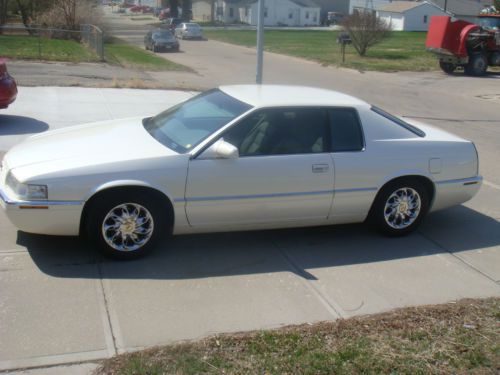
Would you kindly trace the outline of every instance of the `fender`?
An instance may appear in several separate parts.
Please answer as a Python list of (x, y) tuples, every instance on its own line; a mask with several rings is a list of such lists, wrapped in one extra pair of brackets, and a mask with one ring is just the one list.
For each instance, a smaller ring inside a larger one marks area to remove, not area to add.
[(144, 181), (138, 180), (116, 180), (112, 181), (109, 181), (96, 187), (89, 192), (85, 197), (85, 201), (88, 201), (91, 197), (100, 192), (111, 188), (120, 187), (144, 187), (156, 190), (164, 194), (173, 204), (174, 200), (172, 196), (168, 191), (163, 188), (149, 183)]

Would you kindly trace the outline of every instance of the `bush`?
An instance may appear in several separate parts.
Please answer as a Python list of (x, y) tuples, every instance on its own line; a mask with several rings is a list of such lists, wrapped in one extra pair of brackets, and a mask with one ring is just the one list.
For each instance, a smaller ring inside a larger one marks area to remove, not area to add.
[(364, 56), (369, 48), (380, 42), (382, 40), (390, 35), (391, 29), (391, 25), (376, 16), (375, 12), (365, 11), (357, 11), (350, 16), (344, 19), (342, 23), (343, 26), (348, 33), (352, 41), (352, 44), (360, 56)]

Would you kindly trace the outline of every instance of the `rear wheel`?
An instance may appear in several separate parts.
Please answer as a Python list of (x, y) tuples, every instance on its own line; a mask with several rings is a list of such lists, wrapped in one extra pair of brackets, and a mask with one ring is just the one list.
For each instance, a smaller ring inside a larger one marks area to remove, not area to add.
[(120, 259), (132, 259), (140, 257), (149, 252), (168, 230), (167, 219), (165, 210), (147, 194), (138, 194), (123, 192), (116, 192), (112, 194), (104, 194), (93, 201), (86, 219), (88, 237), (96, 243), (105, 255)]
[(472, 76), (481, 76), (485, 74), (488, 66), (488, 62), (486, 56), (481, 53), (471, 54), (468, 64), (465, 67), (465, 73)]
[(409, 179), (407, 180), (402, 180), (391, 183), (382, 188), (377, 197), (370, 213), (370, 218), (376, 227), (383, 233), (389, 236), (401, 236), (409, 234), (417, 228), (428, 211), (429, 203), (429, 195), (424, 185), (418, 181)]
[(447, 62), (440, 61), (439, 63), (440, 67), (445, 73), (449, 74), (453, 73), (456, 69), (457, 67), (455, 64)]

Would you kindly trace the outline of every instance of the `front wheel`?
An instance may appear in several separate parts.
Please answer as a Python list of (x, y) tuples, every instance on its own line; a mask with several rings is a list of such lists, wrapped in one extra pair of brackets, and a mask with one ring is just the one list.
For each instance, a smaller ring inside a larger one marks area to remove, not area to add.
[(465, 73), (472, 76), (481, 76), (485, 74), (488, 66), (488, 62), (487, 58), (484, 54), (480, 53), (477, 53), (470, 56), (468, 64), (465, 67)]
[(389, 236), (401, 236), (409, 234), (417, 228), (428, 211), (429, 205), (429, 195), (426, 189), (420, 182), (408, 180), (396, 182), (385, 186), (379, 193), (370, 212), (370, 218), (377, 228), (383, 233)]
[(165, 213), (157, 203), (145, 193), (138, 196), (129, 196), (125, 193), (119, 193), (103, 196), (92, 203), (86, 219), (87, 225), (87, 233), (90, 239), (99, 246), (100, 250), (106, 255), (120, 259), (133, 259), (142, 256), (151, 250), (157, 242), (161, 240), (167, 229)]
[(457, 67), (455, 64), (447, 62), (440, 61), (439, 64), (442, 71), (448, 74), (449, 74), (453, 73), (456, 69)]

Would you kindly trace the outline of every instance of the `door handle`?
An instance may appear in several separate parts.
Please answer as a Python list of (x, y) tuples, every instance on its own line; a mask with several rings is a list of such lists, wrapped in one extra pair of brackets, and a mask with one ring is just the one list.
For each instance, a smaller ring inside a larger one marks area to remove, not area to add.
[(329, 168), (329, 165), (327, 164), (313, 164), (312, 167), (312, 172), (315, 173), (323, 173), (328, 172)]

